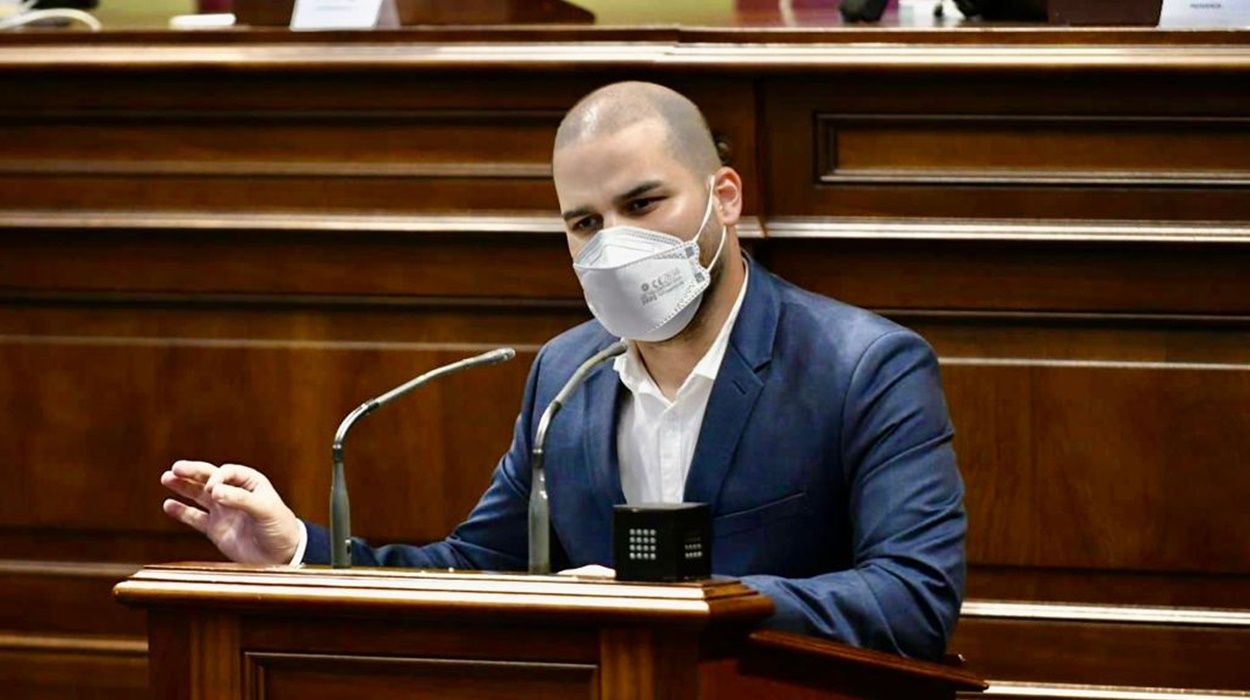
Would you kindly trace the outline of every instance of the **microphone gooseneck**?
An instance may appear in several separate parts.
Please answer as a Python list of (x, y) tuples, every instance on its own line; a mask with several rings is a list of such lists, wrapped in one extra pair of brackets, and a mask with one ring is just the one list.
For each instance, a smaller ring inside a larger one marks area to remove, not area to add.
[(544, 447), (549, 426), (556, 413), (560, 410), (571, 394), (580, 386), (591, 371), (602, 362), (626, 352), (627, 346), (624, 341), (618, 341), (588, 359), (580, 365), (542, 414), (537, 427), (531, 455), (531, 487), (528, 518), (529, 574), (549, 574), (551, 570), (549, 538), (550, 528), (550, 512), (545, 480), (544, 457)]
[(513, 348), (499, 348), (494, 350), (431, 370), (377, 397), (363, 403), (348, 414), (340, 424), (335, 434), (332, 449), (333, 471), (330, 501), (331, 559), (333, 568), (349, 568), (351, 564), (350, 531), (350, 509), (343, 462), (344, 443), (348, 432), (357, 421), (370, 413), (432, 380), (473, 367), (498, 364), (512, 359), (517, 354)]

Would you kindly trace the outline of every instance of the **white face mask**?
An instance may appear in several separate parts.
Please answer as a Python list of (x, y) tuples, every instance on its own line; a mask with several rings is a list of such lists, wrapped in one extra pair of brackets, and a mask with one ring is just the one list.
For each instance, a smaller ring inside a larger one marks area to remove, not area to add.
[(715, 267), (725, 243), (726, 229), (722, 224), (721, 237), (715, 254), (707, 269), (701, 265), (698, 241), (712, 211), (712, 189), (709, 185), (708, 204), (702, 221), (693, 238), (688, 241), (666, 233), (630, 226), (616, 226), (600, 230), (576, 256), (573, 266), (583, 288), (586, 301), (594, 316), (610, 333), (626, 339), (656, 342), (672, 338), (688, 325), (700, 306), (703, 295), (710, 283), (710, 271)]

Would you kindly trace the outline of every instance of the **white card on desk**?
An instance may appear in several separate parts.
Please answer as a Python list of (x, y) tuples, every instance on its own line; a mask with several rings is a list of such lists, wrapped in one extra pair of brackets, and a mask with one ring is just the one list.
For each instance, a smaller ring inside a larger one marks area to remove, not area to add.
[(394, 0), (296, 0), (290, 26), (292, 30), (368, 29), (398, 27), (397, 15), (394, 5)]
[(1250, 27), (1250, 0), (1163, 0), (1159, 27)]

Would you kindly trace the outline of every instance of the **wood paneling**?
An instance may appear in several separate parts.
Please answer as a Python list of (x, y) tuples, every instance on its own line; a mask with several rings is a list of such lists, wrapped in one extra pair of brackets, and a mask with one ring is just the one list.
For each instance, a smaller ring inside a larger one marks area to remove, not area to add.
[(973, 670), (995, 680), (1036, 680), (1043, 669), (1049, 682), (1176, 688), (1237, 690), (1250, 689), (1250, 671), (1243, 662), (1250, 645), (1250, 628), (1227, 629), (1196, 626), (1088, 623), (1036, 620), (989, 620), (965, 616), (957, 630), (954, 647), (972, 661)]
[(1179, 88), (1186, 95), (1159, 99), (1170, 87), (1145, 74), (1112, 83), (1087, 76), (1022, 75), (1008, 84), (999, 77), (958, 75), (889, 77), (869, 82), (841, 77), (815, 85), (799, 80), (768, 83), (762, 115), (770, 157), (767, 161), (773, 215), (995, 219), (1195, 221), (1245, 221), (1250, 218), (1250, 198), (1246, 197), (1248, 158), (1244, 115), (1250, 106), (1235, 76), (1208, 76)]
[[(592, 629), (556, 626), (553, 621), (546, 625), (531, 624), (510, 624), (501, 620), (471, 621), (460, 615), (452, 625), (440, 620), (361, 620), (354, 625), (360, 634), (352, 640), (351, 652), (368, 656), (430, 657), (439, 655), (466, 660), (485, 660), (505, 657), (516, 661), (548, 662), (570, 665), (594, 664), (599, 654), (598, 637)], [(335, 620), (317, 616), (306, 616), (297, 622), (278, 616), (260, 616), (251, 618), (241, 637), (242, 646), (252, 651), (276, 653), (297, 648), (310, 653), (330, 655), (344, 653), (344, 643), (341, 627)], [(512, 641), (521, 638), (529, 640), (529, 644), (513, 645)]]
[(973, 562), (969, 568), (966, 592), (968, 599), (1021, 600), (1053, 602), (1070, 601), (1187, 607), (1209, 607), (1250, 609), (1250, 588), (1242, 575), (1211, 575), (1203, 573), (1191, 574), (1172, 572), (1144, 573), (1119, 570), (1099, 570), (993, 566)]
[(1075, 242), (1068, 244), (962, 240), (958, 241), (838, 240), (836, 244), (819, 238), (773, 240), (760, 254), (766, 265), (800, 286), (868, 308), (912, 311), (1060, 312), (1205, 316), (1248, 316), (1250, 307), (1250, 247), (1243, 244), (1180, 245), (1138, 244), (1127, 248), (1116, 244)]
[[(140, 235), (122, 230), (85, 238), (72, 232), (16, 231), (5, 234), (5, 254), (0, 260), (0, 289), (156, 293), (375, 295), (476, 298), (580, 299), (580, 289), (570, 272), (565, 238), (557, 235), (458, 235), (448, 232), (401, 237), (393, 234), (327, 233), (257, 235), (253, 232), (218, 233), (206, 231), (152, 232)], [(60, 254), (69, 248), (76, 252), (72, 257)]]
[(995, 186), (1030, 184), (1081, 186), (1095, 191), (1107, 186), (1192, 186), (1197, 183), (1242, 189), (1250, 185), (1250, 123), (1241, 120), (1109, 117), (964, 116), (816, 114), (817, 168), (819, 182), (829, 185), (863, 183), (932, 184), (974, 183)]
[(497, 699), (519, 697), (568, 698), (596, 698), (596, 666), (506, 661), (473, 661), (450, 659), (423, 659), (337, 655), (279, 654), (248, 653), (245, 657), (256, 682), (243, 697), (270, 700), (291, 698), (336, 697), (403, 698), (411, 700), (445, 698)]
[(1096, 684), (1067, 684), (999, 682), (992, 684), (988, 690), (980, 694), (960, 693), (959, 698), (981, 698), (985, 700), (1026, 697), (1038, 700), (1141, 700), (1145, 698), (1152, 700), (1225, 700), (1250, 697), (1247, 693), (1232, 691), (1206, 691), (1162, 689), (1137, 686), (1116, 686)]
[(681, 698), (756, 699), (760, 694), (847, 699), (906, 700), (952, 698), (956, 689), (985, 687), (983, 680), (960, 668), (922, 662), (783, 632), (750, 632), (774, 607), (764, 596), (731, 579), (656, 585), (570, 577), (476, 572), (291, 569), (223, 564), (184, 564), (146, 567), (117, 588), (118, 600), (147, 609), (151, 616), (152, 677), (160, 697), (340, 697), (347, 694), (374, 697), (583, 697), (611, 699)]
[(186, 172), (209, 175), (276, 176), (299, 173), (349, 178), (388, 174), (414, 176), (461, 173), (466, 176), (477, 173), (536, 179), (546, 184), (550, 177), (550, 145), (563, 112), (556, 110), (446, 110), (402, 111), (354, 110), (293, 112), (285, 110), (159, 112), (97, 110), (0, 117), (0, 125), (13, 141), (0, 159), (0, 170), (32, 174), (93, 173), (140, 176)]
[(995, 361), (983, 358), (945, 358), (941, 369), (953, 420), (959, 428), (956, 446), (967, 483), (969, 519), (978, 524), (968, 542), (968, 556), (976, 563), (1049, 568), (1250, 574), (1250, 510), (1241, 507), (1243, 495), (1250, 492), (1250, 471), (1236, 467), (1250, 450), (1250, 416), (1240, 409), (1250, 391), (1250, 365), (1154, 365), (1081, 361)]
[(80, 634), (142, 637), (146, 631), (142, 614), (110, 603), (112, 587), (138, 569), (135, 565), (92, 563), (56, 562), (43, 560), (21, 561), (0, 558), (0, 589), (5, 592), (0, 598), (0, 630), (18, 631), (24, 634), (65, 635)]
[[(89, 106), (41, 104), (37, 118), (21, 108), (22, 96), (0, 106), (0, 128), (19, 145), (0, 156), (0, 209), (132, 211), (281, 212), (422, 213), (528, 211), (552, 216), (558, 209), (550, 177), (550, 151), (559, 117), (593, 82), (560, 81), (557, 90), (540, 90), (491, 80), (433, 80), (416, 85), (406, 76), (349, 78), (329, 96), (316, 86), (258, 84), (245, 75), (232, 80), (226, 95), (215, 79), (198, 74), (165, 85), (158, 79), (148, 86), (156, 93), (159, 84), (180, 99), (147, 104), (120, 85), (115, 95), (96, 82), (90, 88), (100, 101)], [(676, 80), (669, 81), (704, 104), (724, 155), (747, 173), (756, 169), (754, 124), (749, 86), (723, 81)], [(757, 210), (757, 193), (746, 193), (746, 212)], [(483, 101), (474, 94), (494, 90), (494, 99)], [(214, 92), (215, 99), (205, 102), (204, 92)]]
[(146, 643), (140, 638), (73, 637), (52, 635), (16, 635), (0, 633), (0, 682), (6, 698), (82, 698), (86, 700), (118, 700), (147, 697), (147, 666)]
[[(67, 528), (82, 531), (170, 532), (180, 526), (142, 504), (159, 504), (164, 490), (154, 478), (176, 459), (193, 456), (217, 462), (235, 462), (260, 466), (297, 511), (311, 518), (324, 518), (328, 485), (328, 438), (343, 415), (364, 400), (433, 367), (489, 346), (447, 348), (418, 344), (169, 340), (79, 337), (65, 342), (39, 340), (0, 342), (0, 361), (24, 381), (0, 387), (22, 412), (14, 411), (16, 437), (0, 447), (0, 458), (15, 468), (9, 491), (14, 499), (0, 520), (4, 527)], [(347, 459), (353, 491), (377, 495), (359, 503), (355, 520), (360, 534), (384, 534), (422, 541), (441, 537), (465, 515), (485, 486), (495, 461), (506, 449), (532, 351), (526, 351), (518, 362), (490, 371), (469, 373), (426, 388), (419, 397), (360, 426)], [(93, 474), (131, 471), (136, 465), (148, 465), (149, 477), (131, 485), (124, 497), (102, 499)], [(467, 396), (494, 396), (500, 405), (466, 421), (462, 412)], [(419, 526), (405, 515), (412, 510), (423, 513)]]
[[(243, 679), (245, 660), (239, 652), (240, 622), (236, 616), (188, 609), (184, 614), (189, 626), (189, 652), (187, 656), (190, 666), (189, 683), (191, 698), (237, 698), (243, 695)], [(151, 666), (152, 675), (159, 675), (172, 670), (159, 666)]]
[[(547, 181), (550, 138), (561, 113), (593, 86), (621, 78), (657, 79), (692, 96), (705, 111), (727, 159), (744, 175), (752, 254), (786, 280), (879, 311), (921, 332), (940, 354), (970, 511), (971, 597), (1250, 608), (1245, 454), (1250, 453), (1250, 199), (1247, 195), (1250, 52), (1245, 33), (1023, 29), (957, 30), (730, 28), (429, 28), (324, 38), (280, 32), (77, 36), (9, 35), (0, 47), (0, 127), (8, 137), (0, 162), (0, 447), (7, 485), (0, 499), (0, 631), (58, 638), (60, 647), (0, 649), (6, 682), (28, 697), (134, 696), (142, 662), (133, 647), (90, 647), (95, 637), (135, 640), (144, 619), (109, 602), (108, 587), (127, 568), (154, 561), (216, 558), (210, 545), (162, 516), (157, 475), (176, 457), (244, 462), (264, 469), (301, 516), (325, 519), (329, 435), (356, 403), (433, 366), (498, 344), (518, 347), (518, 361), (438, 383), (359, 426), (347, 455), (358, 533), (377, 541), (438, 539), (470, 509), (509, 438), (528, 363), (542, 342), (587, 318)], [(1249, 688), (1234, 660), (1244, 630), (972, 618), (953, 645), (990, 676), (1019, 682)], [(363, 655), (428, 657), (418, 627), (383, 637)], [(322, 682), (294, 664), (268, 674), (275, 694)], [(565, 663), (583, 663), (577, 639), (547, 640)], [(290, 648), (267, 627), (248, 643), (267, 653)], [(333, 656), (330, 633), (310, 623), (301, 632)], [(664, 678), (662, 653), (638, 678)], [(181, 621), (157, 615), (151, 629), (169, 631)], [(154, 677), (157, 698), (179, 694)], [(1186, 655), (1193, 644), (1213, 649), (1209, 657)]]

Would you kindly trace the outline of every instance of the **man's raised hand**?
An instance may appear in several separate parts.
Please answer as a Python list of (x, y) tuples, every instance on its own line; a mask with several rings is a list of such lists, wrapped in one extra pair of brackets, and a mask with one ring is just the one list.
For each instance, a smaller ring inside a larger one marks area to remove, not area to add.
[(163, 510), (169, 516), (205, 534), (227, 558), (237, 562), (253, 564), (287, 564), (294, 555), (300, 540), (300, 527), (296, 516), (285, 504), (264, 475), (256, 470), (242, 465), (228, 464), (219, 467), (203, 461), (179, 460), (160, 476), (161, 483), (194, 506), (171, 498), (164, 501)]

